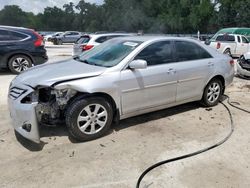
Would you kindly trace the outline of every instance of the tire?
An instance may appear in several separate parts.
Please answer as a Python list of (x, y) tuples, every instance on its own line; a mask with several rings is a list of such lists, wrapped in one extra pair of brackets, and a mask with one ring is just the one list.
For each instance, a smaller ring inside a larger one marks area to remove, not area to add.
[(61, 39), (58, 39), (57, 42), (58, 45), (62, 45), (63, 43)]
[(11, 72), (15, 74), (19, 74), (23, 71), (27, 70), (28, 68), (32, 67), (32, 63), (31, 59), (27, 56), (23, 55), (14, 55), (13, 58), (12, 56), (8, 62), (8, 66)]
[(112, 123), (113, 117), (113, 110), (111, 106), (104, 98), (98, 97), (92, 97), (90, 98), (85, 98), (73, 101), (69, 106), (66, 111), (65, 115), (66, 125), (68, 129), (70, 135), (74, 138), (79, 141), (88, 141), (96, 139), (104, 135), (109, 129)]
[(223, 53), (224, 54), (226, 54), (230, 56), (231, 57), (232, 57), (230, 49), (226, 49)]
[(222, 82), (218, 79), (212, 79), (207, 85), (205, 89), (204, 90), (202, 101), (201, 101), (204, 106), (209, 107), (216, 106), (219, 102), (221, 98), (223, 91), (223, 87)]

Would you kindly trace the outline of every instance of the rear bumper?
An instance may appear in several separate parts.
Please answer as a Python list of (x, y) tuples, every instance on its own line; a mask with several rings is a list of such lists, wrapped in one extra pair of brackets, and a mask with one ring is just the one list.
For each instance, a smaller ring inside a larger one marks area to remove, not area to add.
[(33, 63), (35, 65), (39, 65), (44, 63), (48, 61), (48, 58), (46, 50), (45, 51), (37, 53), (32, 53)]
[(37, 120), (36, 111), (35, 109), (38, 103), (36, 102), (35, 102), (28, 104), (21, 103), (21, 100), (30, 93), (34, 91), (33, 90), (27, 86), (21, 86), (23, 87), (21, 88), (25, 90), (25, 92), (15, 99), (10, 94), (11, 90), (9, 93), (8, 99), (8, 103), (10, 114), (12, 120), (12, 124), (15, 130), (24, 137), (36, 143), (40, 143), (39, 125)]

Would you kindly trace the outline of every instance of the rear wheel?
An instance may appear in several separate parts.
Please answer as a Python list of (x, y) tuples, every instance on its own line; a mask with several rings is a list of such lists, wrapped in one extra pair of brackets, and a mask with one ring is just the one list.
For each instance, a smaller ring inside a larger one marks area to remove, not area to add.
[(68, 128), (70, 135), (76, 139), (80, 141), (87, 141), (95, 139), (100, 137), (104, 135), (109, 129), (113, 119), (113, 110), (110, 104), (104, 99), (100, 97), (93, 97), (91, 98), (85, 98), (78, 100), (77, 100), (70, 105), (66, 111), (66, 124)]
[(223, 88), (222, 83), (219, 79), (212, 79), (207, 85), (204, 91), (203, 96), (202, 102), (205, 106), (210, 107), (214, 106), (218, 104), (220, 99), (223, 92)]
[(58, 39), (57, 43), (58, 45), (62, 45), (63, 43), (61, 39)]
[(21, 72), (26, 70), (32, 66), (32, 63), (30, 58), (24, 55), (17, 55), (13, 56), (10, 60), (9, 59), (8, 66), (12, 73), (17, 74), (21, 73)]
[(232, 57), (230, 49), (227, 49), (222, 53), (227, 55), (231, 57)]

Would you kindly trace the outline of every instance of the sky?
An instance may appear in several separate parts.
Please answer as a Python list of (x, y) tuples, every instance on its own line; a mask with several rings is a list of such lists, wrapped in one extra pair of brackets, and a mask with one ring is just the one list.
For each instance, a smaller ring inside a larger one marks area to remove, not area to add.
[[(75, 4), (76, 4), (80, 1), (78, 0), (0, 0), (0, 11), (6, 5), (18, 5), (24, 11), (28, 12), (32, 12), (36, 14), (40, 12), (43, 12), (44, 8), (48, 6), (52, 7), (55, 6), (62, 8), (63, 5), (67, 3), (72, 2)], [(103, 2), (103, 0), (85, 0), (85, 2), (95, 3), (98, 4), (102, 4)]]

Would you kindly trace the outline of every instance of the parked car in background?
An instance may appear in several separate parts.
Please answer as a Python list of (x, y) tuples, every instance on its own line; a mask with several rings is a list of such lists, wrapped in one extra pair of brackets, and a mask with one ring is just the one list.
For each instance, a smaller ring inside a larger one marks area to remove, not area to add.
[(233, 57), (239, 57), (249, 51), (250, 47), (249, 41), (248, 40), (245, 36), (232, 34), (219, 34), (215, 39), (211, 41), (209, 45), (214, 48), (218, 51), (222, 53), (227, 54)]
[(34, 65), (38, 65), (47, 62), (48, 58), (46, 51), (44, 47), (43, 38), (38, 33), (33, 30), (25, 28), (17, 27), (4, 26), (0, 26), (0, 68), (9, 68), (13, 73), (18, 74), (23, 71)]
[(209, 45), (211, 41), (215, 41), (218, 36), (218, 35), (231, 34), (243, 35), (246, 36), (246, 39), (247, 37), (250, 42), (250, 28), (225, 28), (220, 30), (210, 39), (206, 40), (206, 44)]
[(75, 43), (82, 35), (82, 33), (77, 31), (67, 31), (63, 33), (58, 36), (52, 37), (51, 41), (52, 41), (54, 45), (62, 45), (64, 43)]
[(74, 45), (73, 48), (72, 56), (74, 57), (79, 55), (83, 52), (91, 49), (99, 45), (104, 42), (113, 38), (128, 36), (130, 36), (134, 34), (122, 33), (103, 33), (101, 34), (91, 34), (80, 36), (82, 37), (78, 39)]
[(57, 32), (52, 34), (46, 35), (44, 36), (44, 40), (50, 42), (52, 41), (52, 38), (58, 37), (62, 34), (64, 33), (62, 32)]
[(206, 106), (212, 106), (217, 105), (226, 86), (233, 82), (234, 72), (233, 60), (228, 56), (220, 53), (196, 40), (158, 36), (145, 37), (133, 36), (112, 39), (83, 54), (75, 59), (33, 68), (16, 77), (10, 84), (8, 102), (11, 116), (15, 130), (25, 137), (35, 142), (40, 143), (39, 129), (41, 124), (50, 125), (59, 121), (65, 120), (70, 135), (80, 141), (86, 141), (96, 139), (106, 134), (113, 121), (118, 122), (122, 119), (193, 101), (200, 101)]
[(238, 76), (250, 78), (250, 52), (246, 53), (243, 55), (238, 59), (236, 64), (237, 68), (237, 74)]

